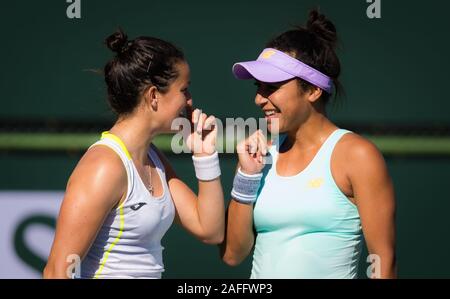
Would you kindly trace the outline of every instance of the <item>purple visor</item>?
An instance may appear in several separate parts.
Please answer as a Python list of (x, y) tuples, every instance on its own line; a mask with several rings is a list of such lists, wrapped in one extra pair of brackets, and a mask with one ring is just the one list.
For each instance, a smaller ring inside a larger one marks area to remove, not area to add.
[(232, 70), (235, 77), (239, 79), (255, 79), (262, 82), (271, 83), (285, 81), (297, 77), (302, 79), (322, 89), (331, 95), (332, 89), (332, 79), (319, 71), (296, 59), (281, 51), (271, 48), (265, 48), (256, 61), (252, 61), (242, 62), (234, 64)]

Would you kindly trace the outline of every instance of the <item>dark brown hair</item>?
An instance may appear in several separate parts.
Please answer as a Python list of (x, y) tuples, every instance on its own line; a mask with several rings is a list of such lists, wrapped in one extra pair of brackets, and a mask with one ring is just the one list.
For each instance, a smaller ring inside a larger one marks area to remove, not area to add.
[(106, 46), (117, 54), (116, 56), (108, 62), (104, 68), (105, 81), (107, 85), (108, 101), (113, 111), (119, 115), (127, 114), (133, 111), (135, 107), (139, 104), (139, 100), (143, 92), (152, 86), (157, 87), (159, 91), (165, 93), (168, 89), (170, 84), (177, 78), (178, 74), (174, 64), (184, 60), (184, 56), (181, 50), (180, 50), (170, 43), (157, 38), (149, 37), (139, 37), (133, 40), (129, 41), (126, 34), (120, 29), (105, 39)]

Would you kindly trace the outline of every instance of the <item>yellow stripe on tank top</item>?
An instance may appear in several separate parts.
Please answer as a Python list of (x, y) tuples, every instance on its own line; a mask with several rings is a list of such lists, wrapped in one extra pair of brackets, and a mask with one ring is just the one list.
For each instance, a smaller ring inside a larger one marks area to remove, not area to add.
[(113, 140), (118, 143), (121, 148), (129, 159), (132, 160), (131, 156), (128, 151), (125, 145), (120, 138), (113, 134), (108, 132), (109, 131), (106, 131), (102, 133), (101, 139), (108, 138)]
[(124, 220), (123, 203), (122, 203), (119, 209), (120, 217), (120, 223), (119, 232), (117, 236), (113, 242), (105, 253), (103, 259), (103, 261), (100, 267), (94, 276), (95, 279), (99, 278), (103, 269), (108, 258), (110, 253), (114, 247), (118, 242), (123, 232), (124, 226)]
[[(110, 253), (114, 247), (118, 242), (123, 232), (124, 226), (124, 217), (123, 204), (125, 200), (123, 200), (119, 208), (120, 217), (120, 221), (119, 232), (117, 236), (113, 242), (105, 253), (103, 257), (103, 261), (94, 276), (94, 280), (95, 279), (99, 278), (108, 258)], [(128, 151), (125, 145), (120, 138), (108, 132), (103, 132), (101, 138), (108, 138), (113, 140), (118, 143), (129, 159), (131, 160), (131, 156)]]

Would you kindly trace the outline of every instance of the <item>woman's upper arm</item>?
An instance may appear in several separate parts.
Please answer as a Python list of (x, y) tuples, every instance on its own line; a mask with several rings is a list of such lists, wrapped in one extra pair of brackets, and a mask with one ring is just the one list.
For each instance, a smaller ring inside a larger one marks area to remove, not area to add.
[(370, 253), (379, 255), (386, 263), (385, 267), (395, 264), (395, 200), (394, 189), (386, 164), (382, 155), (376, 147), (370, 142), (361, 138), (352, 145), (349, 151), (350, 165), (349, 177), (351, 182), (355, 200), (360, 215), (364, 236)]
[(65, 275), (65, 269), (68, 265), (66, 260), (68, 256), (75, 254), (82, 259), (87, 252), (105, 218), (126, 193), (127, 183), (126, 171), (120, 158), (110, 149), (103, 146), (96, 146), (87, 152), (78, 164), (69, 180), (57, 223), (56, 233), (48, 264), (56, 276)]

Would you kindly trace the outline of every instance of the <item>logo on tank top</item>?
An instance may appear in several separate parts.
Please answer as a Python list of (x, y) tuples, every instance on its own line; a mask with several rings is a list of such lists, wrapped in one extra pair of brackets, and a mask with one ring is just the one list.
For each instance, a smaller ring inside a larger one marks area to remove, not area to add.
[(131, 208), (131, 209), (135, 211), (139, 210), (142, 206), (146, 205), (148, 203), (142, 202), (135, 204), (129, 207)]
[(324, 181), (324, 179), (322, 178), (315, 178), (317, 179), (313, 179), (308, 182), (308, 187), (311, 188), (319, 188), (323, 185)]

